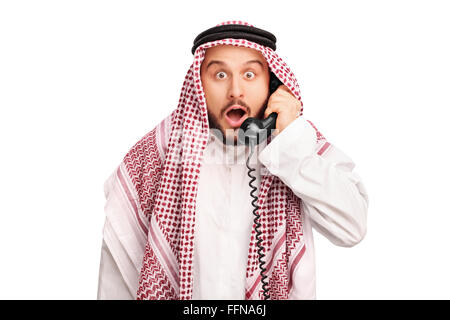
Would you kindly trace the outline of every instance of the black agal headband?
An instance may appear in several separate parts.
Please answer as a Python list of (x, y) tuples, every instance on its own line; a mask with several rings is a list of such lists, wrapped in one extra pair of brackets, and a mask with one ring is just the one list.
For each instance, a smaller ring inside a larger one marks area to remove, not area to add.
[(206, 30), (199, 34), (194, 40), (194, 44), (192, 48), (192, 54), (194, 54), (196, 49), (201, 45), (208, 42), (218, 40), (229, 38), (238, 39), (245, 39), (259, 44), (271, 48), (272, 50), (276, 50), (276, 38), (273, 34), (269, 32), (255, 27), (245, 25), (231, 24), (214, 27)]

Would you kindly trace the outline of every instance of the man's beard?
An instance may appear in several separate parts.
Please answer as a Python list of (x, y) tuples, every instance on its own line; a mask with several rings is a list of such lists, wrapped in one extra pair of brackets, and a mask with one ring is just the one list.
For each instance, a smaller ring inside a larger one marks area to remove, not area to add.
[[(221, 132), (222, 140), (223, 144), (234, 145), (238, 145), (237, 130), (238, 132), (239, 128), (235, 129), (227, 129), (228, 133), (232, 130), (234, 131), (234, 135), (231, 137), (227, 137), (225, 129), (219, 124), (217, 117), (208, 110), (208, 115), (209, 127), (215, 131), (219, 130)], [(224, 113), (227, 108), (231, 106), (236, 104), (241, 105), (247, 108), (247, 110), (251, 110), (246, 104), (241, 101), (233, 101), (225, 106), (221, 111), (220, 114), (223, 119)], [(260, 112), (256, 117), (259, 119), (263, 119), (264, 113), (268, 103), (269, 96), (264, 103), (262, 108), (260, 108)]]

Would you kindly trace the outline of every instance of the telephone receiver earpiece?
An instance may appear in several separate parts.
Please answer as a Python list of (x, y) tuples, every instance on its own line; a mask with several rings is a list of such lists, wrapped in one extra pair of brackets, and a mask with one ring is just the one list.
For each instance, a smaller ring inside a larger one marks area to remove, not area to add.
[[(266, 140), (268, 136), (272, 133), (272, 130), (275, 130), (276, 126), (277, 113), (273, 111), (267, 118), (262, 120), (257, 118), (247, 118), (242, 124), (239, 129), (238, 139), (240, 143), (250, 145), (248, 144), (256, 145)], [(276, 90), (283, 83), (270, 71), (270, 79), (269, 88), (270, 94), (273, 94)]]
[(272, 94), (277, 90), (279, 86), (283, 84), (276, 76), (273, 72), (270, 72), (270, 77), (269, 88), (270, 94)]

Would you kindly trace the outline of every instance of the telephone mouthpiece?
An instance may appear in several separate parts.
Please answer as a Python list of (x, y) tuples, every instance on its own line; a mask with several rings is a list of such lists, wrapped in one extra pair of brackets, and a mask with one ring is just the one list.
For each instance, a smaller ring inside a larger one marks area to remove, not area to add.
[(277, 113), (273, 112), (275, 113), (270, 114), (266, 119), (262, 120), (254, 118), (247, 118), (242, 124), (238, 131), (238, 141), (242, 144), (251, 144), (255, 145), (260, 143), (266, 140), (268, 136), (272, 133), (272, 130), (275, 130), (276, 124)]

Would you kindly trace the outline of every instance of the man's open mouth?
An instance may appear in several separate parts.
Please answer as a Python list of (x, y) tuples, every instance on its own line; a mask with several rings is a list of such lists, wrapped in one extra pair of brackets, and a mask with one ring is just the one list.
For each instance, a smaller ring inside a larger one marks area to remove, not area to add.
[(243, 107), (239, 105), (233, 105), (226, 110), (225, 114), (225, 118), (231, 127), (239, 127), (248, 116), (247, 114), (247, 110)]

